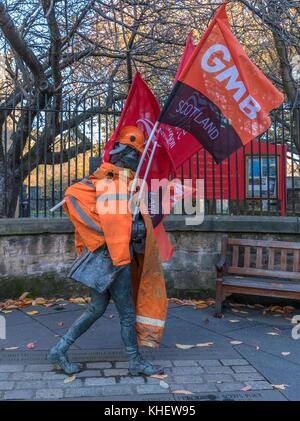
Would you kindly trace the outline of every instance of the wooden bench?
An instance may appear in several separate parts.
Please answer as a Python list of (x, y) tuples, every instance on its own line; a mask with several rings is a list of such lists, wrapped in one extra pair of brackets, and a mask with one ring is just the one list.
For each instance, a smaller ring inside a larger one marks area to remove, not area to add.
[(220, 259), (216, 266), (217, 270), (216, 291), (216, 306), (215, 317), (222, 317), (222, 302), (233, 293), (295, 299), (300, 299), (300, 242), (272, 241), (232, 238), (225, 236), (222, 239)]

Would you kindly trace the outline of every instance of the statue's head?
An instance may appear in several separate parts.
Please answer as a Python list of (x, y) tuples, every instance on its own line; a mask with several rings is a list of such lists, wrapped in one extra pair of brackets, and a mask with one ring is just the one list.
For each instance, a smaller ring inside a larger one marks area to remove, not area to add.
[(126, 168), (136, 171), (139, 161), (141, 153), (142, 154), (144, 147), (144, 136), (142, 131), (138, 127), (132, 126), (126, 126), (121, 130), (115, 143), (114, 149), (110, 153), (110, 162), (115, 165), (119, 167)]

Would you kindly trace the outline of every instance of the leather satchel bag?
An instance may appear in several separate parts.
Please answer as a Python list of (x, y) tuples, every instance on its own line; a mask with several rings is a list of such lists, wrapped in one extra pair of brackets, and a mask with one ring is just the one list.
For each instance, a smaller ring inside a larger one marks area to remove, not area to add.
[(84, 249), (81, 254), (77, 257), (72, 265), (68, 275), (69, 278), (75, 281), (82, 283), (87, 286), (96, 290), (101, 293), (105, 291), (113, 282), (126, 265), (118, 266), (114, 266), (110, 257), (106, 244), (105, 244), (93, 252), (91, 252), (87, 249)]

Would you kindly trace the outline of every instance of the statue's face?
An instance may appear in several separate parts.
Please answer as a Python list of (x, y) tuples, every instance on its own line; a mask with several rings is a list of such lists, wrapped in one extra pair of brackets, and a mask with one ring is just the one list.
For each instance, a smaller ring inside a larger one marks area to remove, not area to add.
[[(122, 151), (118, 153), (114, 153), (114, 149), (112, 152), (113, 152), (110, 157), (110, 162), (115, 165), (119, 167), (126, 168), (128, 168), (134, 171), (136, 171), (139, 162), (140, 156), (139, 152), (135, 149), (129, 146), (126, 146)], [(119, 146), (117, 144), (115, 150), (118, 150)]]

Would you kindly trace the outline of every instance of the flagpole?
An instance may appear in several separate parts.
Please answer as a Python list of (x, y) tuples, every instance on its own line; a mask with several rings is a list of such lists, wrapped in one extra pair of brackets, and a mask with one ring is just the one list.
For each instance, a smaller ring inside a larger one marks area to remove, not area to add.
[(130, 200), (132, 199), (134, 192), (137, 186), (137, 183), (140, 172), (144, 161), (146, 156), (146, 154), (155, 135), (155, 133), (159, 124), (159, 121), (157, 120), (151, 132), (146, 144), (142, 155), (139, 161), (139, 162), (134, 178), (132, 182), (130, 194)]
[(65, 199), (64, 199), (49, 210), (51, 211), (49, 212), (54, 212), (58, 209), (65, 204)]
[(145, 172), (140, 190), (139, 190), (137, 199), (135, 207), (133, 214), (133, 221), (134, 221), (139, 209), (141, 199), (145, 186), (148, 175), (153, 159), (158, 143), (156, 140), (153, 145), (153, 147), (151, 153)]

